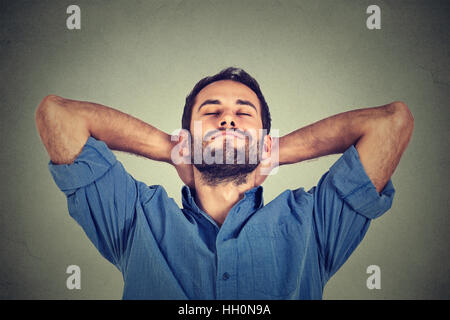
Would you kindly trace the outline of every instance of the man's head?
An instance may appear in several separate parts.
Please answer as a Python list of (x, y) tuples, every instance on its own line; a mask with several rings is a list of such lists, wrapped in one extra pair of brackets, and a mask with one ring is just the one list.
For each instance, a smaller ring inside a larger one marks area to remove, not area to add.
[(225, 80), (229, 80), (240, 83), (246, 86), (254, 92), (258, 99), (260, 107), (260, 111), (259, 115), (262, 122), (262, 128), (266, 129), (268, 134), (270, 133), (271, 119), (269, 108), (261, 91), (259, 85), (255, 79), (242, 69), (233, 67), (229, 67), (219, 72), (218, 74), (201, 79), (194, 87), (190, 93), (186, 98), (182, 119), (182, 128), (191, 132), (192, 116), (194, 105), (199, 102), (197, 96), (205, 87), (215, 82)]
[[(191, 155), (194, 165), (202, 174), (203, 179), (210, 184), (233, 181), (237, 184), (244, 183), (247, 175), (256, 169), (261, 159), (262, 146), (269, 133), (271, 120), (267, 104), (257, 82), (248, 74), (244, 70), (236, 68), (228, 68), (213, 76), (202, 79), (194, 87), (191, 93), (187, 96), (182, 121), (182, 127), (191, 133), (195, 146), (196, 141), (201, 143), (201, 162), (194, 158), (195, 147), (191, 151)], [(204, 159), (205, 155), (209, 155), (219, 161), (209, 162)], [(244, 162), (238, 160), (243, 154), (245, 158)]]

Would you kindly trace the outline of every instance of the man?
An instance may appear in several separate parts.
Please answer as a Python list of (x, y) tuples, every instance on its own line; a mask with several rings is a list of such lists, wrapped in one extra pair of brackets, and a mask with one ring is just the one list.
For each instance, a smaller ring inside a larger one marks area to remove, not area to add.
[[(390, 178), (407, 146), (413, 131), (413, 118), (407, 106), (401, 102), (393, 102), (383, 106), (355, 110), (335, 115), (295, 131), (275, 141), (270, 135), (270, 113), (266, 102), (256, 81), (242, 69), (228, 68), (213, 76), (201, 80), (187, 98), (182, 120), (184, 132), (176, 139), (152, 126), (119, 111), (97, 104), (66, 99), (52, 95), (43, 99), (36, 111), (37, 128), (50, 157), (49, 168), (57, 185), (67, 196), (69, 213), (81, 226), (99, 251), (123, 273), (124, 283), (123, 299), (321, 299), (324, 286), (331, 276), (339, 269), (363, 238), (372, 220), (390, 209), (395, 191)], [(264, 205), (261, 184), (267, 176), (262, 170), (336, 153), (344, 153), (312, 190), (286, 190), (268, 204)], [(182, 189), (182, 209), (170, 198), (161, 185), (148, 186), (129, 175), (110, 149), (128, 152), (172, 164), (186, 185)], [(231, 158), (232, 162), (210, 163), (204, 156), (217, 154), (217, 159)], [(195, 140), (201, 142), (201, 161), (195, 161)], [(256, 140), (257, 162), (249, 161)], [(237, 155), (243, 152), (246, 156), (244, 163), (236, 163)], [(279, 158), (274, 160), (273, 152), (276, 145)], [(194, 161), (179, 161), (187, 158)]]

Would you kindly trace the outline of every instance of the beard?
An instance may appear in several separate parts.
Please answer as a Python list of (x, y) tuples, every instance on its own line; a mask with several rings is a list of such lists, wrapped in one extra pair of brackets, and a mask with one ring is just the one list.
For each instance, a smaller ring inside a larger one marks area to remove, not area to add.
[[(250, 138), (246, 135), (245, 140), (245, 145), (241, 146), (235, 146), (236, 139), (222, 138), (223, 142), (213, 144), (212, 142), (202, 141), (202, 152), (201, 163), (192, 162), (201, 174), (203, 180), (207, 185), (214, 186), (219, 184), (232, 182), (237, 186), (246, 183), (248, 175), (254, 171), (258, 166), (260, 162), (260, 151), (263, 139), (259, 143)], [(194, 151), (192, 150), (191, 154), (193, 158)]]

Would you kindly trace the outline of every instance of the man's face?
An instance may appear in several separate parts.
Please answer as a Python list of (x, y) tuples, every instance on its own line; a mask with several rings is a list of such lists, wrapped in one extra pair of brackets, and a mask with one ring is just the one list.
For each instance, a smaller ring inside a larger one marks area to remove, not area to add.
[[(209, 173), (222, 178), (232, 177), (238, 175), (244, 175), (256, 169), (260, 159), (252, 158), (248, 155), (252, 152), (259, 154), (260, 147), (259, 143), (264, 134), (262, 130), (261, 108), (257, 95), (249, 88), (241, 83), (229, 80), (222, 80), (210, 84), (199, 92), (192, 110), (191, 125), (190, 129), (194, 143), (202, 141), (201, 153), (214, 156), (218, 153), (221, 155), (222, 163), (197, 163), (193, 156), (194, 164), (202, 173)], [(245, 154), (245, 161), (241, 162), (238, 158)]]

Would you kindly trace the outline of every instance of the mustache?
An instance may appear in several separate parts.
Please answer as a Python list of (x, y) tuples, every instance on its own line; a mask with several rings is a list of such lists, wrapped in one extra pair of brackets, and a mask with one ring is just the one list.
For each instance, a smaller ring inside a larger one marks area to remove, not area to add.
[(243, 137), (245, 136), (245, 132), (241, 130), (236, 128), (237, 129), (228, 129), (223, 128), (219, 129), (213, 130), (205, 134), (204, 140), (208, 140), (213, 136), (214, 136), (219, 133), (221, 133), (228, 130), (229, 131), (236, 133), (241, 136)]

